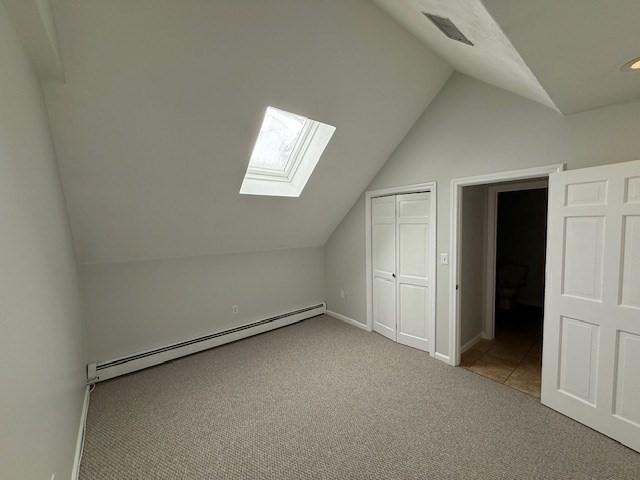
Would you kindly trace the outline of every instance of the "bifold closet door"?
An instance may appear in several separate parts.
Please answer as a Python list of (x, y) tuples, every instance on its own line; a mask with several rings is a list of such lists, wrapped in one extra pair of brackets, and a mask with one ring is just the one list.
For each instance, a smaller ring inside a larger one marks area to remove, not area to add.
[(430, 193), (416, 193), (396, 196), (396, 219), (397, 231), (396, 252), (397, 320), (397, 342), (429, 352), (428, 328), (430, 311), (429, 305), (430, 271), (429, 245), (430, 235)]
[(417, 193), (372, 198), (372, 267), (373, 327), (376, 332), (404, 344), (427, 351), (430, 349), (428, 331), (430, 310), (429, 306), (430, 270), (429, 246), (430, 234), (430, 193)]
[(396, 341), (396, 284), (395, 279), (396, 247), (396, 200), (395, 196), (372, 198), (371, 212), (372, 218), (372, 266), (373, 330)]

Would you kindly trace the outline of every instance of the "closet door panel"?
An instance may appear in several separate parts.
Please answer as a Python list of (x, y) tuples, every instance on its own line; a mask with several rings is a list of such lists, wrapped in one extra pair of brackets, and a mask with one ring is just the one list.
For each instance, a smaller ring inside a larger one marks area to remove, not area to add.
[(373, 330), (396, 341), (396, 289), (396, 280), (395, 276), (396, 260), (396, 211), (395, 196), (372, 198), (372, 267), (373, 279), (372, 283), (373, 307)]
[(430, 290), (431, 286), (429, 275), (430, 269), (429, 246), (431, 224), (430, 217), (430, 193), (417, 193), (413, 194), (400, 195), (396, 196), (396, 208), (397, 214), (396, 221), (397, 243), (396, 261), (397, 267), (396, 281), (397, 285), (397, 342), (427, 351), (431, 350), (428, 336), (429, 315)]

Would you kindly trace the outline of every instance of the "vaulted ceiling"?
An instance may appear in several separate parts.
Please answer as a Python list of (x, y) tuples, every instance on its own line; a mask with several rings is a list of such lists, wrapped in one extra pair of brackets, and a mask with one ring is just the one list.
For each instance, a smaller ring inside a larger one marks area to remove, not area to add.
[[(624, 64), (640, 54), (638, 39), (638, 22), (640, 18), (640, 0), (618, 0), (614, 1), (588, 0), (374, 0), (400, 23), (451, 64), (456, 70), (568, 114), (640, 98), (640, 75), (620, 69)], [(447, 39), (421, 12), (433, 13), (450, 18), (475, 45), (472, 47)]]
[[(549, 96), (510, 41), (479, 0), (373, 0), (393, 17), (460, 72), (520, 95), (554, 109), (557, 108)], [(429, 21), (423, 13), (433, 14), (450, 19), (473, 42), (472, 46), (449, 39)]]
[[(51, 82), (44, 87), (78, 256), (82, 262), (108, 262), (201, 255), (322, 245), (447, 79), (453, 69), (368, 0), (332, 1), (302, 0), (255, 1), (219, 0), (129, 0), (87, 1), (59, 0), (53, 2), (67, 83)], [(270, 105), (332, 125), (337, 129), (300, 198), (283, 198), (238, 195), (265, 108)]]
[(612, 1), (590, 0), (483, 0), (488, 10), (517, 49), (555, 103), (563, 113), (568, 114), (613, 104), (640, 99), (640, 73), (625, 71), (621, 69), (624, 64), (640, 55), (639, 29), (640, 15), (640, 0), (618, 0)]
[[(52, 0), (57, 40), (49, 22), (42, 22), (47, 0), (5, 0), (26, 32), (25, 42), (46, 81), (44, 90), (77, 252), (81, 263), (116, 262), (322, 245), (455, 69), (566, 114), (640, 98), (640, 74), (620, 71), (620, 65), (640, 54), (633, 27), (640, 15), (640, 1), (554, 0), (273, 0), (135, 0)], [(300, 198), (246, 196), (238, 194), (264, 111), (270, 105), (337, 127), (336, 131)], [(474, 43), (474, 47), (449, 40), (423, 15), (423, 11), (450, 18)], [(43, 25), (45, 34), (34, 35), (29, 15)], [(53, 63), (44, 56), (47, 51), (55, 53)], [(25, 8), (28, 1), (38, 8)]]

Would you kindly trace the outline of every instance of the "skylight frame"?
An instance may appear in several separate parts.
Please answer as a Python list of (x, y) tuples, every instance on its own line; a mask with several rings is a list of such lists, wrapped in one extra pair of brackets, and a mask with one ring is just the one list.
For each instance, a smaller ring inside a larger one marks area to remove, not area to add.
[(267, 107), (252, 153), (252, 159), (255, 152), (260, 136), (264, 128), (269, 109), (277, 110), (303, 119), (303, 125), (283, 169), (258, 167), (252, 165), (250, 160), (239, 194), (291, 197), (298, 197), (302, 192), (335, 131), (335, 127), (283, 110), (273, 107)]
[(297, 139), (293, 149), (287, 160), (284, 170), (256, 167), (248, 165), (246, 176), (247, 178), (262, 179), (266, 177), (273, 177), (272, 180), (277, 181), (290, 181), (295, 174), (308, 148), (311, 139), (318, 128), (318, 122), (309, 119), (304, 117), (305, 121), (302, 129)]

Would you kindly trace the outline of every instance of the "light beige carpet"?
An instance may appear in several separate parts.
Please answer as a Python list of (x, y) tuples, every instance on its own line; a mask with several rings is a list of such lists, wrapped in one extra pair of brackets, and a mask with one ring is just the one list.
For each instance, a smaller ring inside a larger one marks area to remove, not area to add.
[(451, 368), (424, 353), (326, 317), (320, 317), (100, 384), (91, 395), (85, 450), (80, 472), (82, 480), (169, 479), (523, 479), (640, 479), (640, 454), (547, 408), (532, 397), (460, 368)]

